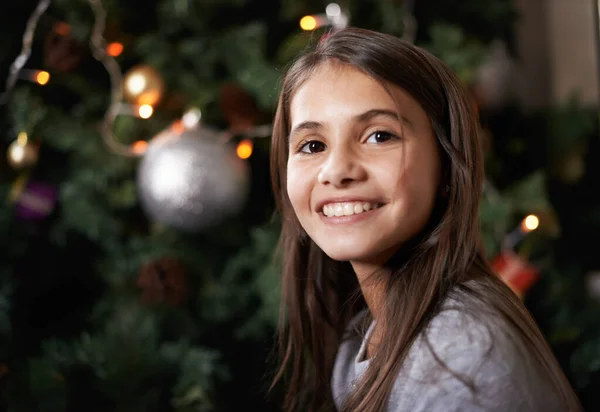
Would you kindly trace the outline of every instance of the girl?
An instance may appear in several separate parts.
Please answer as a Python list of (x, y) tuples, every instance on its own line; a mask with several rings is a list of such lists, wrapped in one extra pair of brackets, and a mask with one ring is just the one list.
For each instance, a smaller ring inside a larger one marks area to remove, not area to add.
[(275, 381), (290, 373), (284, 410), (411, 411), (578, 411), (578, 401), (532, 318), (515, 294), (494, 274), (483, 254), (478, 229), (478, 210), (484, 172), (476, 114), (460, 82), (444, 64), (424, 50), (388, 35), (352, 28), (332, 33), (313, 50), (299, 59), (285, 75), (275, 118), (271, 165), (275, 195), (283, 221), (281, 240), (283, 279), (283, 302), (281, 344), (283, 363)]

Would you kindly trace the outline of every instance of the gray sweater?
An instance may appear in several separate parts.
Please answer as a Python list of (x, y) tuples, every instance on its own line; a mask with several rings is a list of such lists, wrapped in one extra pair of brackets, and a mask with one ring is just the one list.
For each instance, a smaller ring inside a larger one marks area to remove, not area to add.
[[(432, 319), (427, 329), (419, 336), (411, 347), (398, 375), (388, 402), (388, 412), (409, 412), (466, 412), (470, 411), (503, 412), (540, 411), (545, 412), (564, 411), (540, 369), (526, 351), (522, 341), (506, 323), (492, 313), (483, 311), (473, 314), (463, 310), (465, 304), (459, 300), (469, 298), (464, 295), (457, 300), (448, 298), (442, 311)], [(359, 333), (367, 312), (363, 311), (353, 319), (349, 326), (350, 337), (341, 344), (336, 358), (332, 379), (332, 392), (338, 410), (356, 382), (369, 366), (370, 361), (365, 359), (366, 341), (375, 323), (370, 324), (365, 333)], [(453, 371), (471, 380), (477, 390), (475, 394), (459, 379), (442, 367), (431, 352), (430, 348)], [(427, 336), (430, 346), (425, 342)]]

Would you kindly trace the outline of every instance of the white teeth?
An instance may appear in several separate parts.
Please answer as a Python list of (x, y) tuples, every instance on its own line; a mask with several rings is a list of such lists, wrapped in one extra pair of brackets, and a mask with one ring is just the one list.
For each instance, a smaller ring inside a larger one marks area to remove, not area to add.
[(328, 204), (323, 207), (323, 213), (325, 216), (332, 217), (348, 216), (362, 213), (376, 208), (380, 205), (366, 202), (343, 202), (341, 203), (336, 203)]
[(334, 205), (334, 215), (339, 217), (344, 215), (343, 206), (343, 205), (338, 203)]
[(344, 215), (347, 216), (354, 214), (354, 205), (350, 203), (344, 203), (343, 206)]

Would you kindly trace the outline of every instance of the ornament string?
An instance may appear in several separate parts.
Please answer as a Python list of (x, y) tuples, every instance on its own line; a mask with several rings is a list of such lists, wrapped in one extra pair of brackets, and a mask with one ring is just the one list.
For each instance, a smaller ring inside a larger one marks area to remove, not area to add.
[[(138, 157), (142, 155), (139, 150), (135, 150), (133, 146), (121, 143), (115, 138), (113, 131), (115, 119), (120, 115), (129, 114), (122, 103), (123, 93), (123, 76), (119, 65), (114, 57), (107, 53), (106, 42), (103, 36), (105, 30), (107, 13), (100, 0), (87, 0), (93, 13), (94, 21), (89, 42), (90, 51), (95, 60), (102, 64), (109, 76), (110, 82), (110, 102), (103, 119), (100, 130), (102, 138), (108, 149), (117, 154), (128, 157)], [(35, 32), (41, 17), (48, 10), (52, 0), (40, 0), (35, 9), (28, 20), (22, 42), (22, 48), (19, 54), (12, 64), (4, 93), (0, 94), (0, 104), (7, 104), (11, 93), (21, 73), (31, 54)], [(271, 136), (272, 125), (268, 124), (255, 127), (243, 133), (242, 137), (249, 139)], [(222, 141), (227, 142), (235, 137), (228, 132), (224, 132)]]
[[(102, 64), (109, 75), (111, 83), (111, 102), (105, 114), (104, 120), (101, 129), (102, 135), (105, 142), (109, 149), (118, 154), (129, 157), (140, 157), (144, 152), (137, 151), (131, 146), (120, 143), (115, 138), (113, 132), (113, 125), (115, 120), (118, 115), (123, 114), (123, 106), (122, 102), (123, 94), (123, 76), (120, 68), (115, 58), (106, 53), (106, 42), (103, 37), (103, 33), (105, 28), (106, 12), (102, 5), (101, 0), (88, 0), (94, 14), (95, 21), (90, 41), (90, 45), (94, 58)], [(243, 136), (249, 139), (261, 137), (269, 137), (273, 126), (269, 125), (263, 125), (249, 129)], [(222, 141), (226, 142), (230, 140), (233, 136), (227, 132), (222, 133)]]
[(9, 98), (23, 68), (27, 62), (31, 54), (33, 39), (40, 18), (47, 10), (52, 0), (40, 0), (27, 22), (25, 31), (22, 40), (22, 47), (20, 53), (11, 65), (6, 84), (6, 89), (4, 93), (0, 95), (0, 105), (8, 104)]
[[(104, 140), (109, 149), (119, 154), (130, 156), (135, 154), (128, 146), (118, 143), (114, 138), (112, 132), (112, 126), (116, 117), (120, 112), (122, 93), (122, 77), (120, 69), (115, 59), (111, 58), (105, 51), (105, 42), (103, 35), (105, 27), (106, 13), (99, 0), (88, 0), (94, 15), (94, 24), (90, 41), (90, 48), (95, 59), (102, 63), (109, 75), (111, 83), (111, 103), (105, 115), (101, 131)], [(7, 104), (19, 77), (31, 54), (34, 35), (41, 17), (47, 10), (51, 4), (51, 0), (40, 0), (27, 22), (22, 42), (22, 47), (20, 53), (12, 63), (9, 72), (4, 93), (0, 94), (0, 104)]]
[(103, 65), (109, 76), (111, 85), (110, 104), (105, 114), (101, 128), (101, 135), (109, 149), (115, 153), (121, 155), (128, 157), (138, 157), (140, 154), (134, 151), (131, 146), (120, 143), (115, 138), (113, 132), (113, 125), (116, 118), (121, 112), (123, 91), (122, 90), (122, 75), (120, 67), (114, 58), (106, 53), (106, 42), (103, 36), (106, 22), (106, 12), (100, 0), (88, 0), (94, 15), (94, 24), (89, 42), (93, 57)]

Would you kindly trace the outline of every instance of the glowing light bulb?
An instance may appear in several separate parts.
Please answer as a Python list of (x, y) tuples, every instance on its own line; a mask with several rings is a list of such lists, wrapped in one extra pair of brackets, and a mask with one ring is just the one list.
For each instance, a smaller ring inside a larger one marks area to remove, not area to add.
[(133, 74), (127, 81), (126, 86), (129, 91), (133, 94), (138, 94), (142, 92), (146, 87), (146, 79), (143, 75), (139, 74)]
[(117, 42), (113, 42), (108, 45), (106, 49), (107, 54), (113, 57), (117, 57), (118, 56), (122, 53), (124, 48), (122, 44)]
[(539, 219), (536, 215), (530, 214), (532, 215), (529, 215), (524, 219), (522, 223), (522, 227), (523, 231), (528, 232), (532, 231), (538, 228), (539, 224)]
[(176, 133), (183, 133), (186, 129), (185, 125), (184, 125), (182, 120), (175, 120), (171, 126), (171, 130)]
[(251, 155), (253, 151), (253, 143), (251, 140), (247, 139), (246, 140), (242, 140), (238, 145), (236, 151), (237, 154), (239, 158), (244, 159), (248, 159)]
[(50, 75), (48, 72), (44, 71), (38, 71), (35, 75), (35, 80), (38, 84), (42, 85), (46, 85), (49, 81), (50, 77)]
[(139, 116), (143, 119), (147, 119), (151, 117), (154, 111), (152, 106), (147, 104), (143, 104), (145, 105), (141, 105), (138, 109), (138, 112)]
[(133, 143), (131, 147), (132, 151), (136, 154), (143, 154), (147, 149), (148, 143), (145, 141), (141, 140)]
[(317, 21), (315, 17), (310, 15), (308, 16), (304, 16), (300, 21), (300, 25), (301, 29), (305, 31), (309, 31), (314, 30), (317, 26)]

